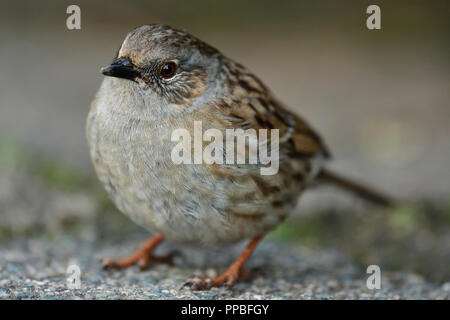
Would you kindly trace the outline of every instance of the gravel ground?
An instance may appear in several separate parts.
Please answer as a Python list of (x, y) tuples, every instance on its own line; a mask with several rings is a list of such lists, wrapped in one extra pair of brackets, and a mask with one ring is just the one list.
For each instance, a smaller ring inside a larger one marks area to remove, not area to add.
[[(334, 251), (313, 251), (300, 247), (295, 247), (265, 242), (257, 250), (248, 265), (253, 275), (249, 281), (235, 285), (232, 289), (215, 288), (210, 291), (193, 291), (182, 287), (186, 279), (195, 275), (206, 274), (213, 277), (217, 269), (221, 270), (231, 255), (218, 252), (204, 254), (193, 250), (184, 250), (174, 261), (172, 265), (161, 264), (152, 266), (149, 270), (141, 272), (135, 267), (117, 271), (105, 271), (101, 269), (99, 261), (103, 257), (131, 252), (138, 243), (128, 240), (126, 244), (109, 246), (70, 237), (64, 237), (56, 241), (41, 239), (32, 239), (3, 244), (0, 248), (0, 298), (5, 299), (249, 299), (450, 299), (450, 282), (439, 286), (423, 281), (420, 277), (407, 273), (396, 273), (382, 272), (381, 290), (370, 290), (366, 288), (366, 275), (363, 269), (350, 263)], [(81, 270), (81, 289), (68, 289), (66, 282), (66, 269), (71, 264), (77, 264)], [(160, 251), (170, 250), (171, 244)], [(235, 254), (238, 247), (229, 250)]]

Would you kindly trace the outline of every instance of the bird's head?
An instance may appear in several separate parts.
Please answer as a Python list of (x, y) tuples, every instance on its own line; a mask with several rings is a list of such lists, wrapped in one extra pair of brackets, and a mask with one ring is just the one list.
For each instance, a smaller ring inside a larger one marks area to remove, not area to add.
[(200, 96), (209, 88), (216, 86), (216, 79), (222, 55), (215, 49), (184, 31), (161, 25), (145, 25), (132, 31), (127, 35), (118, 52), (117, 56), (111, 64), (101, 69), (102, 75), (119, 78), (127, 81), (134, 82), (134, 86), (128, 83), (128, 87), (138, 90), (150, 91), (154, 99), (159, 100), (159, 104), (173, 105), (184, 107), (191, 105), (194, 99)]

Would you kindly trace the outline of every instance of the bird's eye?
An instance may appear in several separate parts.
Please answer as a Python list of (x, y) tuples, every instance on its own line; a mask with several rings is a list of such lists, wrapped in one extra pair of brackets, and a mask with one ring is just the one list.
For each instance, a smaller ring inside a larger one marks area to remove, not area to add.
[(162, 68), (160, 72), (161, 76), (164, 78), (170, 78), (175, 74), (176, 68), (176, 64), (173, 62), (167, 62)]

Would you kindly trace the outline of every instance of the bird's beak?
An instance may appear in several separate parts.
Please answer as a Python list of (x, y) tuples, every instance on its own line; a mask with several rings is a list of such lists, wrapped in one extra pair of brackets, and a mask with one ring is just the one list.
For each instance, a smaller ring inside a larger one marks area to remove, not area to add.
[(135, 67), (128, 58), (118, 58), (109, 65), (105, 67), (101, 68), (101, 73), (106, 76), (116, 77), (131, 80), (133, 80), (141, 74), (135, 69)]

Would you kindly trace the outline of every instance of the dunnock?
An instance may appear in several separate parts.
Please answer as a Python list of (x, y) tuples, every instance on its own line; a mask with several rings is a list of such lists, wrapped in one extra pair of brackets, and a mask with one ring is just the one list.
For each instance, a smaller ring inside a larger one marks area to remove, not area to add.
[[(214, 279), (195, 279), (189, 283), (196, 289), (206, 289), (214, 286), (231, 285), (243, 275), (242, 267), (262, 237), (282, 222), (295, 207), (300, 194), (317, 178), (322, 178), (347, 188), (365, 197), (378, 202), (389, 201), (381, 195), (323, 169), (323, 163), (329, 156), (329, 152), (318, 134), (300, 117), (287, 110), (258, 78), (242, 65), (222, 55), (219, 51), (184, 31), (161, 25), (146, 25), (131, 31), (126, 37), (113, 63), (102, 69), (105, 78), (91, 106), (87, 121), (87, 136), (92, 160), (99, 178), (117, 207), (138, 224), (155, 232), (155, 236), (148, 241), (130, 258), (117, 260), (109, 259), (104, 261), (104, 267), (125, 267), (139, 262), (142, 268), (161, 259), (152, 255), (154, 248), (166, 238), (180, 243), (207, 246), (233, 243), (245, 239), (252, 239), (247, 248), (225, 273)], [(171, 152), (176, 143), (170, 139), (173, 131), (182, 127), (192, 133), (194, 121), (202, 121), (204, 129), (279, 129), (279, 171), (274, 175), (260, 175), (260, 164), (176, 164), (172, 161)]]

